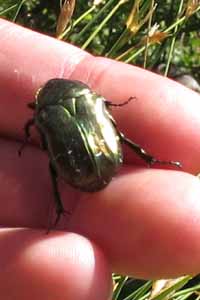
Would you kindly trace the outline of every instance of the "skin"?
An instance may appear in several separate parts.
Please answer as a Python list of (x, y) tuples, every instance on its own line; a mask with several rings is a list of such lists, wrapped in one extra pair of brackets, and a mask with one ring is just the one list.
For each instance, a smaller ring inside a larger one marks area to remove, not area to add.
[[(1, 226), (0, 233), (0, 292), (3, 299), (78, 299), (83, 300), (110, 299), (112, 286), (111, 271), (143, 278), (167, 278), (184, 274), (198, 273), (200, 268), (200, 182), (196, 175), (200, 169), (200, 99), (199, 95), (179, 84), (139, 68), (102, 58), (93, 57), (77, 48), (12, 24), (4, 20), (0, 20), (1, 41), (0, 60), (1, 69), (0, 74), (0, 128), (1, 138), (0, 155), (1, 159), (0, 178), (0, 222)], [(34, 95), (38, 88), (49, 79), (56, 77), (81, 80), (110, 101), (120, 103), (132, 96), (137, 97), (125, 107), (113, 109), (113, 114), (121, 131), (159, 159), (181, 161), (183, 170), (158, 166), (149, 169), (132, 151), (124, 147), (125, 163), (119, 173), (105, 189), (95, 194), (80, 193), (60, 181), (60, 188), (65, 209), (74, 213), (70, 216), (63, 217), (57, 229), (45, 235), (48, 222), (53, 219), (53, 198), (48, 168), (48, 156), (39, 149), (39, 138), (33, 129), (32, 145), (26, 147), (21, 158), (16, 155), (24, 136), (23, 125), (32, 114), (25, 104), (34, 100)]]

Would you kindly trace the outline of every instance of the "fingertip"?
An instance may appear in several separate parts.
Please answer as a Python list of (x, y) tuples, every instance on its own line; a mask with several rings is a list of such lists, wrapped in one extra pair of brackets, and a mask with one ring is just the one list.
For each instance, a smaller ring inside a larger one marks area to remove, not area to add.
[(96, 195), (95, 199), (88, 195), (81, 201), (71, 220), (71, 225), (73, 229), (97, 241), (112, 263), (112, 267), (116, 272), (144, 278), (152, 278), (176, 276), (186, 273), (196, 273), (200, 265), (200, 245), (198, 237), (200, 233), (200, 207), (199, 203), (200, 193), (200, 183), (197, 178), (187, 173), (172, 170), (152, 169), (146, 169), (138, 168), (134, 170), (130, 168), (124, 174), (118, 177), (104, 190)]
[(95, 300), (108, 299), (112, 285), (110, 269), (105, 257), (100, 249), (93, 243), (78, 234), (62, 232), (52, 232), (46, 236), (44, 231), (25, 229), (0, 229), (0, 236), (1, 258), (4, 271), (1, 275), (0, 285), (1, 295), (5, 300), (14, 297), (21, 299), (88, 299)]

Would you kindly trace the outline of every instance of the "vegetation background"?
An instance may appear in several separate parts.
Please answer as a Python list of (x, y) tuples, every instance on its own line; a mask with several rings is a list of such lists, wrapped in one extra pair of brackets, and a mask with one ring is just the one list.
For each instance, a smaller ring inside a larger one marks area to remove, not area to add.
[(185, 73), (190, 74), (200, 81), (200, 1), (196, 0), (168, 0), (164, 1), (144, 0), (93, 0), (88, 1), (78, 0), (70, 0), (66, 1), (56, 0), (0, 0), (0, 16), (11, 20), (40, 32), (55, 36), (57, 22), (61, 7), (64, 2), (75, 3), (75, 9), (69, 25), (66, 30), (62, 33), (61, 38), (82, 48), (96, 55), (102, 55), (161, 72), (167, 75), (174, 77)]
[[(88, 51), (93, 54), (108, 57), (146, 68), (178, 80), (185, 74), (193, 77), (197, 85), (195, 89), (200, 92), (200, 58), (200, 0), (168, 0), (164, 1), (144, 0), (93, 0), (88, 1), (84, 0), (50, 0), (0, 0), (0, 17), (4, 18), (45, 34), (55, 36), (57, 30), (57, 37)], [(145, 299), (158, 300), (173, 298), (175, 300), (195, 299), (200, 300), (200, 277), (185, 276), (169, 281), (144, 281), (113, 274), (114, 288), (113, 300), (141, 300)]]

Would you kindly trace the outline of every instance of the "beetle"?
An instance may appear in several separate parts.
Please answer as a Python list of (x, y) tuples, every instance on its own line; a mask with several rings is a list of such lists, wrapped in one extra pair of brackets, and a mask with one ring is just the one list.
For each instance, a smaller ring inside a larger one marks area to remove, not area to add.
[(36, 92), (35, 102), (28, 104), (28, 107), (34, 110), (33, 118), (27, 121), (24, 128), (25, 132), (25, 140), (18, 153), (21, 154), (23, 148), (30, 138), (30, 128), (35, 125), (40, 135), (43, 149), (47, 151), (49, 156), (49, 167), (55, 199), (56, 210), (57, 216), (55, 222), (55, 226), (64, 212), (64, 208), (60, 196), (57, 181), (59, 175), (69, 184), (75, 188), (85, 192), (95, 192), (100, 190), (107, 186), (119, 169), (120, 166), (123, 162), (122, 144), (126, 144), (141, 158), (150, 166), (156, 163), (163, 164), (168, 164), (181, 167), (180, 162), (174, 161), (162, 161), (155, 158), (120, 132), (115, 121), (110, 112), (110, 107), (115, 106), (122, 106), (128, 103), (133, 97), (129, 98), (126, 102), (119, 104), (114, 104), (91, 90), (87, 85), (82, 82), (73, 80), (55, 78), (50, 80)]

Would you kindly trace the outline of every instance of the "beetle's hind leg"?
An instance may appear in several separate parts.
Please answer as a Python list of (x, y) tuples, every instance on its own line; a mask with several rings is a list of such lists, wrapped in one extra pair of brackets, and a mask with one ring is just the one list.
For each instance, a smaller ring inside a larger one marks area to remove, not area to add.
[(172, 165), (177, 167), (180, 168), (182, 167), (181, 163), (177, 161), (167, 161), (159, 160), (154, 157), (148, 153), (142, 148), (141, 149), (140, 145), (134, 143), (134, 142), (127, 138), (121, 133), (118, 134), (120, 134), (121, 142), (127, 145), (128, 146), (142, 159), (150, 166), (154, 165), (155, 164)]
[(25, 135), (25, 139), (20, 148), (18, 151), (19, 156), (21, 156), (23, 150), (26, 146), (29, 140), (31, 135), (30, 132), (30, 128), (34, 125), (35, 121), (35, 119), (33, 118), (29, 120), (28, 120), (26, 124), (25, 125), (24, 129)]
[[(53, 227), (57, 227), (56, 226), (60, 220), (62, 214), (64, 214), (67, 212), (64, 209), (60, 195), (58, 188), (58, 181), (57, 183), (58, 176), (56, 171), (51, 161), (49, 161), (49, 169), (51, 177), (52, 184), (54, 197), (55, 201), (56, 211), (56, 219), (53, 225)], [(49, 229), (48, 230), (49, 232)]]

